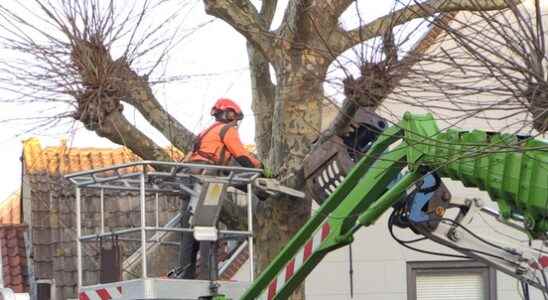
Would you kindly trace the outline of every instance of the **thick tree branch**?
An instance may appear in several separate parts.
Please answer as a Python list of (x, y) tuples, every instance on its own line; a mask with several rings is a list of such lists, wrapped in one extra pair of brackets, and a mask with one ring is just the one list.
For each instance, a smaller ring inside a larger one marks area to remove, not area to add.
[[(270, 73), (269, 62), (260, 51), (256, 49), (252, 43), (248, 42), (247, 47), (248, 56), (252, 90), (252, 109), (255, 115), (255, 122), (257, 154), (263, 160), (268, 157), (271, 143), (272, 119), (272, 113), (274, 106), (275, 85), (273, 84)], [(263, 29), (268, 30), (271, 25), (277, 5), (277, 0), (263, 0), (260, 13)]]
[(123, 115), (120, 110), (115, 110), (107, 115), (100, 125), (95, 126), (88, 123), (84, 123), (87, 129), (95, 131), (98, 136), (104, 137), (115, 143), (122, 145), (130, 149), (134, 153), (145, 160), (152, 160), (171, 161), (172, 159), (164, 149), (157, 145), (154, 141), (144, 134), (129, 122)]
[(341, 29), (338, 33), (339, 37), (332, 40), (331, 49), (337, 49), (337, 53), (341, 53), (355, 45), (381, 35), (389, 28), (403, 24), (415, 19), (431, 17), (438, 13), (447, 13), (461, 11), (483, 11), (500, 10), (508, 7), (510, 1), (518, 3), (522, 1), (516, 0), (460, 0), (456, 1), (438, 0), (431, 0), (423, 3), (408, 6), (376, 19), (373, 21), (357, 28), (346, 32)]
[(278, 0), (263, 0), (262, 6), (260, 11), (260, 15), (263, 20), (264, 25), (266, 25), (264, 28), (268, 30), (271, 25), (276, 11)]
[(257, 10), (249, 0), (204, 0), (207, 15), (208, 14), (224, 20), (226, 22), (239, 32), (268, 58), (272, 57), (272, 50), (273, 39), (271, 34), (268, 30), (264, 21), (260, 16)]
[[(332, 137), (336, 135), (342, 136), (347, 130), (349, 125), (352, 121), (354, 116), (360, 107), (364, 107), (371, 111), (375, 111), (381, 104), (386, 97), (390, 94), (397, 83), (403, 76), (399, 76), (396, 72), (391, 72), (391, 68), (385, 61), (374, 64), (364, 64), (361, 71), (362, 73), (361, 77), (354, 79), (350, 77), (343, 81), (346, 99), (327, 130), (323, 131), (320, 135), (317, 142), (312, 151), (318, 146), (327, 141)], [(412, 65), (405, 65), (405, 67), (399, 68), (398, 72), (407, 73), (406, 70), (410, 69)]]
[(97, 38), (90, 41), (75, 39), (71, 58), (87, 91), (86, 97), (80, 97), (80, 113), (89, 114), (90, 104), (94, 104), (94, 99), (99, 104), (92, 108), (99, 113), (103, 106), (110, 103), (114, 107), (116, 102), (121, 100), (137, 108), (143, 116), (175, 146), (184, 151), (190, 150), (195, 136), (164, 109), (155, 97), (147, 80), (133, 71), (131, 67), (123, 57), (114, 62), (107, 48)]
[(311, 37), (312, 28), (306, 24), (309, 21), (307, 17), (310, 15), (313, 9), (312, 0), (291, 0), (289, 2), (284, 15), (282, 24), (278, 31), (280, 38), (286, 42), (292, 45), (292, 47), (303, 48), (311, 45), (307, 45), (307, 37)]
[[(350, 5), (354, 2), (357, 2), (354, 0), (333, 0), (329, 2), (329, 4), (335, 16), (339, 16), (343, 14)], [(323, 0), (319, 0), (321, 1)]]
[(269, 67), (269, 63), (264, 56), (249, 43), (247, 44), (252, 90), (252, 109), (255, 115), (255, 123), (257, 154), (263, 160), (268, 157), (271, 146), (272, 116), (274, 108), (275, 86), (272, 82)]
[(358, 110), (360, 106), (356, 100), (347, 97), (344, 101), (342, 106), (334, 119), (327, 130), (323, 131), (318, 139), (317, 143), (311, 152), (318, 146), (329, 140), (332, 137), (336, 135), (341, 135), (348, 129), (348, 125), (351, 123), (354, 116)]
[[(344, 91), (346, 97), (339, 111), (327, 130), (323, 131), (318, 139), (318, 141), (312, 150), (335, 135), (340, 135), (344, 134), (356, 113), (360, 107), (367, 107), (370, 111), (374, 111), (381, 105), (388, 95), (392, 92), (399, 82), (407, 76), (415, 64), (418, 63), (425, 53), (434, 43), (444, 31), (441, 27), (433, 26), (425, 36), (404, 58), (399, 61), (397, 59), (397, 54), (398, 50), (395, 44), (392, 30), (388, 29), (383, 36), (383, 51), (385, 55), (385, 61), (375, 64), (364, 64), (361, 69), (362, 75), (356, 79), (349, 77), (343, 81)], [(456, 16), (456, 13), (449, 13), (438, 17), (437, 21), (446, 24)]]
[[(117, 68), (120, 70), (121, 85), (123, 92), (122, 101), (127, 102), (139, 110), (139, 111), (150, 123), (154, 127), (159, 131), (176, 147), (184, 151), (190, 151), (195, 138), (195, 135), (167, 112), (158, 101), (154, 95), (147, 80), (136, 73), (123, 61), (119, 60), (115, 62), (121, 67)], [(191, 99), (181, 99), (187, 103), (182, 105), (190, 105)]]

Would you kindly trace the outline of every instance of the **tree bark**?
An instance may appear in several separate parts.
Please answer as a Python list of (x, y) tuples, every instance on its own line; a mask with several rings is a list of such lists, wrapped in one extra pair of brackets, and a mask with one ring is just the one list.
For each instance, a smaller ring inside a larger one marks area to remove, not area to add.
[[(126, 62), (119, 60), (115, 62), (119, 65), (118, 69), (120, 80), (120, 87), (123, 96), (121, 100), (134, 106), (149, 122), (156, 129), (177, 148), (185, 152), (190, 150), (195, 139), (195, 135), (167, 112), (162, 106), (156, 98), (153, 93), (149, 83), (144, 77), (140, 76), (134, 71), (130, 67)], [(190, 99), (181, 99), (181, 105), (190, 105)]]
[(106, 116), (101, 125), (91, 129), (95, 131), (98, 136), (107, 138), (113, 142), (125, 146), (138, 156), (145, 160), (153, 160), (170, 161), (172, 160), (166, 151), (166, 150), (157, 145), (156, 143), (130, 123), (119, 110), (115, 110)]
[[(360, 43), (381, 35), (389, 28), (393, 28), (406, 23), (414, 19), (431, 17), (441, 13), (449, 13), (461, 11), (492, 11), (504, 9), (508, 7), (509, 0), (460, 0), (456, 1), (436, 0), (431, 0), (407, 6), (378, 18), (357, 28), (347, 31), (340, 28), (332, 34), (336, 37), (330, 40), (329, 48), (333, 50), (337, 54), (341, 54), (348, 49)], [(519, 4), (521, 0), (514, 1)]]
[(255, 115), (255, 137), (258, 157), (262, 159), (267, 158), (270, 150), (271, 144), (272, 112), (274, 108), (275, 86), (272, 82), (270, 74), (269, 63), (264, 57), (251, 43), (247, 43), (247, 47), (249, 62), (251, 79), (252, 93), (252, 109)]
[(272, 36), (267, 28), (264, 27), (264, 20), (255, 7), (249, 0), (240, 0), (236, 1), (228, 0), (204, 0), (206, 13), (222, 19), (229, 24), (246, 38), (254, 47), (258, 49), (268, 58), (272, 52)]
[[(317, 77), (323, 73), (324, 66), (320, 64), (317, 70), (307, 69), (307, 62), (306, 51), (301, 53), (301, 58), (292, 61), (298, 61), (303, 63), (283, 67), (295, 71), (290, 73), (285, 72), (278, 76), (278, 83), (273, 124), (271, 155), (272, 165), (283, 176), (292, 174), (301, 167), (303, 159), (309, 151), (313, 140), (317, 137), (320, 129), (321, 113), (321, 101), (323, 94), (321, 82)], [(285, 198), (263, 201), (256, 211), (257, 224), (256, 229), (258, 271), (263, 270), (297, 231), (306, 223), (310, 215), (311, 203), (310, 199), (298, 200)], [(295, 291), (291, 299), (304, 299), (304, 285)], [(297, 189), (302, 189), (304, 183), (297, 181), (285, 183)]]
[[(279, 199), (271, 199), (258, 203), (256, 214), (255, 240), (257, 244), (256, 259), (256, 272), (259, 272), (269, 265), (273, 258), (277, 256), (282, 248), (291, 238), (306, 222), (310, 216), (311, 200), (299, 200), (284, 198)], [(304, 285), (295, 291), (291, 299), (304, 299)]]

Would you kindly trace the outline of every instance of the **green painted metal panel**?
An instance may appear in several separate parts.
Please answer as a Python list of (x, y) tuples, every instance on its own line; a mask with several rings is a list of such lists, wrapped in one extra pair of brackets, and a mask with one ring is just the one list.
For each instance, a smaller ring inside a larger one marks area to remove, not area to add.
[(312, 235), (316, 229), (320, 226), (329, 214), (339, 206), (358, 183), (369, 168), (389, 145), (398, 140), (401, 129), (396, 127), (391, 127), (379, 136), (378, 140), (370, 149), (367, 155), (362, 158), (352, 170), (344, 181), (322, 205), (318, 211), (311, 218), (297, 233), (281, 251), (278, 255), (258, 278), (254, 282), (250, 288), (244, 295), (242, 299), (250, 300), (259, 297), (262, 292), (266, 289), (268, 285), (294, 256), (297, 252)]
[[(387, 189), (388, 184), (395, 179), (405, 164), (403, 163), (406, 156), (405, 146), (401, 146), (397, 149), (380, 155), (369, 153), (370, 156), (376, 156), (376, 160), (367, 171), (361, 177), (359, 181), (348, 195), (342, 200), (338, 206), (327, 218), (330, 228), (329, 236), (324, 240), (316, 251), (312, 253), (311, 257), (303, 263), (302, 267), (290, 278), (273, 299), (287, 299), (291, 294), (305, 279), (308, 275), (323, 258), (327, 253), (353, 242), (352, 232), (353, 228), (355, 228), (358, 217), (363, 211), (369, 211), (369, 207), (374, 205), (379, 209), (374, 209), (378, 214), (382, 214), (382, 206), (384, 210), (400, 199), (406, 188), (400, 189)], [(371, 219), (365, 218), (366, 221), (374, 222), (376, 214), (370, 214)], [(417, 177), (406, 181), (402, 184), (412, 184)]]
[(431, 115), (423, 115), (419, 116), (406, 114), (403, 125), (405, 129), (406, 142), (410, 145), (408, 160), (413, 169), (422, 166), (433, 170), (437, 170), (442, 176), (461, 181), (467, 187), (477, 187), (488, 192), (493, 201), (497, 201), (502, 217), (509, 218), (515, 214), (523, 215), (526, 219), (530, 234), (534, 237), (544, 234), (548, 229), (548, 221), (544, 220), (548, 215), (548, 143), (530, 138), (521, 139), (514, 135), (499, 133), (492, 133), (476, 130), (468, 132), (453, 130), (448, 130), (444, 133), (436, 132), (435, 121)]
[[(486, 132), (477, 130), (466, 132), (451, 129), (443, 132), (439, 130), (432, 115), (414, 115), (407, 112), (400, 123), (383, 132), (364, 158), (356, 165), (344, 181), (324, 203), (316, 213), (291, 240), (248, 290), (242, 299), (254, 299), (260, 296), (287, 264), (327, 219), (331, 229), (328, 236), (319, 247), (276, 295), (275, 299), (286, 299), (328, 252), (352, 242), (354, 232), (361, 226), (370, 225), (404, 195), (405, 189), (413, 185), (420, 177), (421, 172), (436, 171), (443, 176), (462, 181), (465, 186), (477, 187), (488, 192), (493, 200), (498, 202), (502, 217), (509, 218), (516, 213), (525, 216), (532, 236), (537, 236), (548, 231), (548, 221), (543, 220), (548, 216), (548, 143), (532, 139), (522, 139), (512, 135)], [(388, 190), (388, 185), (406, 165), (412, 171)], [(389, 146), (403, 137), (403, 143), (394, 149), (386, 150)]]

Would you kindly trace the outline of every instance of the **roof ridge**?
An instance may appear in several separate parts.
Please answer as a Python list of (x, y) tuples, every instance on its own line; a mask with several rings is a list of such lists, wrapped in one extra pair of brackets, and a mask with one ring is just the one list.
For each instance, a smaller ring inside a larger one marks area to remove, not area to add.
[[(23, 141), (23, 158), (24, 162), (23, 167), (26, 173), (44, 173), (52, 175), (62, 175), (74, 172), (85, 171), (96, 168), (109, 167), (118, 164), (134, 162), (142, 159), (127, 147), (121, 146), (111, 148), (103, 147), (67, 147), (67, 142), (62, 140), (59, 146), (50, 146), (42, 147), (38, 138), (30, 138)], [(163, 147), (169, 151), (174, 160), (179, 160), (184, 157), (184, 153), (172, 145)]]
[(17, 228), (19, 227), (24, 228), (28, 228), (28, 224), (22, 223), (18, 224), (0, 224), (0, 229), (7, 228), (11, 228), (15, 227)]
[(21, 188), (20, 187), (18, 188), (13, 191), (4, 199), (0, 200), (0, 205), (5, 201), (11, 199), (11, 198), (20, 196), (21, 192)]

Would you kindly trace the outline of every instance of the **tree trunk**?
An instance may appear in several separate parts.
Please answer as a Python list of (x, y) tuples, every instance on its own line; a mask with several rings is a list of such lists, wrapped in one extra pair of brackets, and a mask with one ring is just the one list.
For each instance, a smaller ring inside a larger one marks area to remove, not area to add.
[[(281, 249), (291, 238), (305, 223), (309, 219), (311, 200), (299, 200), (284, 198), (272, 199), (258, 203), (256, 214), (256, 226), (255, 230), (256, 252), (256, 274), (260, 274), (278, 254)], [(291, 299), (304, 299), (304, 284), (301, 288), (297, 289)]]
[[(280, 176), (288, 175), (301, 167), (303, 158), (309, 151), (312, 142), (318, 135), (321, 117), (321, 101), (323, 94), (321, 82), (318, 78), (314, 78), (318, 72), (312, 72), (298, 65), (294, 65), (285, 70), (300, 70), (295, 72), (278, 74), (278, 84), (276, 92), (276, 106), (274, 114), (274, 125), (272, 145), (270, 154), (274, 168), (280, 170)], [(281, 249), (304, 224), (310, 217), (311, 202), (309, 199), (301, 200), (282, 198), (276, 198), (260, 203), (256, 210), (257, 272), (263, 271), (277, 255)], [(304, 285), (295, 291), (291, 299), (304, 299)], [(302, 184), (294, 183), (292, 188), (303, 189)]]
[(272, 112), (274, 109), (275, 87), (270, 76), (269, 63), (264, 57), (251, 43), (247, 43), (247, 50), (248, 54), (253, 98), (252, 109), (255, 115), (255, 141), (261, 141), (256, 143), (257, 148), (256, 151), (259, 158), (264, 159), (268, 157), (271, 146)]

